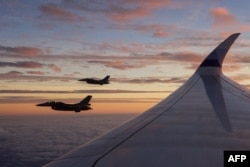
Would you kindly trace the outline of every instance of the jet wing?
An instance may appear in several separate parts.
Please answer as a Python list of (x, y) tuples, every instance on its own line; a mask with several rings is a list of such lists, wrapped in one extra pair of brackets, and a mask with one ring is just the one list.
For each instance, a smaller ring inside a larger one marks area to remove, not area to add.
[(161, 166), (178, 167), (183, 166), (222, 167), (224, 162), (223, 153), (226, 150), (250, 150), (250, 93), (243, 87), (223, 75), (221, 68), (223, 60), (228, 50), (239, 34), (233, 34), (218, 46), (204, 61), (188, 81), (168, 97), (147, 111), (137, 117), (106, 134), (76, 149), (48, 164), (47, 167), (57, 167), (61, 166), (68, 167), (76, 167), (80, 166), (93, 167), (102, 167), (113, 166), (126, 167), (130, 166), (157, 167)]

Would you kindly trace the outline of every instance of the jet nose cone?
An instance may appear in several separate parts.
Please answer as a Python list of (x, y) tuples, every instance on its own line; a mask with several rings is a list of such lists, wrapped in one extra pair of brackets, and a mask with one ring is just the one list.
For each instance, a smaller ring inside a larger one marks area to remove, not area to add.
[(87, 78), (83, 78), (85, 79), (80, 79), (77, 81), (87, 81)]
[(42, 103), (35, 105), (38, 106), (51, 106), (51, 102), (44, 102), (46, 103)]

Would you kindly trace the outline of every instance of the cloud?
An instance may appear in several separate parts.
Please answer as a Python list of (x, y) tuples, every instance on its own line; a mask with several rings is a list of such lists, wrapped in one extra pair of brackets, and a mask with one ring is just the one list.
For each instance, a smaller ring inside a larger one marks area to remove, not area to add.
[[(28, 116), (25, 115), (26, 111), (16, 112), (14, 116), (11, 111), (7, 111), (8, 114), (1, 116), (1, 126), (0, 130), (1, 142), (0, 148), (1, 160), (1, 166), (24, 166), (26, 167), (43, 166), (69, 151), (103, 134), (112, 128), (117, 126), (121, 123), (133, 117), (136, 114), (122, 114), (118, 112), (115, 114), (103, 115), (89, 114), (85, 112), (82, 112), (77, 115), (72, 113), (68, 114), (64, 112), (52, 111), (48, 110), (49, 112), (44, 111), (38, 112), (30, 112)], [(97, 122), (96, 123), (92, 125), (93, 122)]]
[(236, 16), (234, 16), (226, 9), (221, 7), (219, 8), (215, 8), (211, 9), (211, 13), (213, 17), (214, 20), (213, 25), (214, 27), (218, 27), (232, 25), (237, 23), (237, 21), (235, 17)]
[(60, 73), (61, 72), (61, 68), (54, 64), (48, 64), (47, 66), (54, 71)]
[(108, 61), (96, 60), (90, 60), (92, 61), (88, 61), (88, 63), (101, 64), (107, 67), (113, 68), (121, 70), (123, 70), (135, 68), (140, 68), (146, 66), (146, 63), (143, 63), (143, 61), (139, 62), (140, 61), (134, 62), (136, 61), (131, 62), (123, 61), (116, 60), (112, 61)]
[[(102, 93), (109, 94), (133, 94), (137, 93), (141, 94), (146, 93), (144, 94), (151, 93), (164, 93), (168, 94), (172, 92), (170, 91), (165, 90), (161, 91), (160, 91), (140, 90), (142, 91), (134, 90), (125, 90), (121, 89), (115, 90), (102, 89), (98, 90), (97, 89), (91, 90), (90, 89), (86, 90), (78, 90), (66, 91), (60, 90), (62, 91), (52, 90), (20, 90), (11, 89), (7, 90), (0, 90), (0, 94), (4, 94), (6, 96), (1, 96), (0, 99), (0, 103), (41, 103), (41, 101), (45, 101), (49, 99), (43, 97), (42, 95), (45, 94), (58, 94), (56, 95), (63, 94), (104, 94)], [(121, 102), (121, 98), (106, 98), (104, 99), (100, 98), (100, 99), (96, 101), (107, 102)], [(147, 97), (138, 99), (136, 98), (128, 100), (126, 101), (129, 102), (133, 101), (136, 102), (140, 102), (144, 100), (142, 99), (149, 99)], [(65, 101), (65, 98), (59, 98), (61, 99), (57, 99), (57, 101)], [(77, 98), (76, 101), (79, 101), (79, 98)], [(23, 94), (24, 95), (26, 96), (24, 98)], [(93, 99), (96, 100), (96, 99), (97, 98)], [(42, 97), (39, 96), (41, 95)]]
[(120, 30), (126, 30), (135, 31), (137, 32), (150, 34), (154, 37), (169, 37), (173, 33), (177, 31), (179, 31), (180, 28), (176, 26), (172, 25), (162, 24), (149, 24), (145, 25), (141, 24), (134, 24), (124, 23), (126, 24), (119, 23), (121, 24), (114, 24), (110, 26), (111, 29)]
[(16, 71), (10, 71), (8, 72), (3, 74), (0, 74), (0, 77), (2, 75), (2, 79), (5, 79), (7, 75), (8, 76), (11, 76), (9, 77), (15, 76), (19, 76), (23, 74), (22, 72)]
[(133, 69), (138, 68), (142, 68), (151, 65), (153, 65), (165, 63), (177, 62), (190, 63), (199, 62), (202, 60), (202, 56), (199, 55), (195, 53), (190, 52), (186, 52), (180, 53), (182, 52), (175, 53), (170, 53), (164, 52), (154, 55), (144, 55), (124, 56), (110, 57), (106, 56), (106, 60), (102, 60), (103, 58), (101, 55), (100, 57), (96, 56), (91, 58), (96, 60), (89, 60), (86, 62), (93, 64), (101, 64), (107, 67), (116, 69), (121, 70)]
[(153, 0), (155, 1), (147, 0), (142, 1), (140, 0), (118, 0), (114, 1), (110, 0), (101, 0), (103, 1), (93, 0), (77, 1), (63, 0), (63, 5), (69, 7), (90, 13), (98, 13), (105, 16), (110, 19), (117, 22), (131, 21), (132, 20), (139, 19), (151, 16), (155, 10), (162, 8), (166, 8), (166, 7), (170, 9), (175, 8), (180, 8), (182, 5), (179, 3), (172, 0)]
[(236, 81), (240, 83), (243, 82), (241, 83), (245, 83), (241, 85), (245, 86), (249, 86), (249, 74), (237, 74), (235, 75), (231, 75), (233, 76), (229, 77)]
[(33, 57), (44, 54), (43, 50), (39, 48), (35, 47), (27, 47), (23, 46), (17, 47), (12, 47), (0, 46), (0, 51), (8, 53), (22, 54), (21, 55), (29, 57)]
[[(162, 98), (150, 98), (147, 97), (143, 98), (104, 98), (106, 99), (100, 98), (96, 98), (92, 101), (95, 103), (125, 103), (129, 104), (134, 103), (156, 103), (162, 100)], [(170, 93), (172, 92), (167, 92)]]
[(144, 90), (146, 91), (129, 90), (122, 90), (117, 89), (113, 90), (107, 89), (95, 89), (91, 90), (90, 89), (86, 90), (82, 90), (64, 91), (58, 91), (52, 90), (54, 91), (46, 90), (47, 91), (40, 90), (0, 90), (0, 93), (13, 94), (13, 93), (18, 94), (42, 94), (46, 93), (57, 94), (71, 94), (78, 93), (82, 94), (82, 93), (86, 94), (91, 93), (95, 94), (104, 93), (112, 93), (110, 94), (117, 93), (164, 93), (167, 91), (152, 91)]
[(26, 73), (34, 75), (45, 75), (46, 73), (39, 71), (27, 71)]
[(122, 52), (129, 52), (133, 50), (142, 50), (142, 48), (141, 47), (137, 45), (138, 46), (129, 45), (131, 46), (126, 45), (121, 42), (118, 41), (118, 42), (113, 43), (109, 42), (105, 42), (101, 43), (98, 47), (98, 49), (103, 50), (112, 50)]
[(181, 77), (165, 78), (164, 79), (160, 78), (149, 77), (147, 78), (136, 78), (132, 79), (126, 78), (112, 78), (112, 82), (113, 81), (121, 83), (139, 84), (143, 84), (160, 83), (183, 83), (187, 80), (186, 79), (185, 77)]
[(0, 67), (10, 67), (25, 68), (42, 68), (43, 66), (43, 64), (37, 62), (29, 61), (20, 61), (16, 62), (12, 63), (14, 62), (0, 62)]
[(40, 76), (43, 75), (43, 72), (36, 71), (34, 72), (29, 71), (25, 73), (31, 74), (33, 75), (26, 75), (23, 73), (16, 71), (9, 71), (11, 72), (1, 73), (0, 72), (0, 76), (1, 80), (8, 80), (13, 81), (14, 79), (15, 83), (17, 80), (20, 81), (26, 80), (38, 82), (53, 81), (62, 81), (64, 82), (69, 81), (76, 80), (79, 78), (75, 78), (71, 76)]
[(170, 61), (187, 62), (185, 63), (189, 62), (193, 63), (194, 62), (201, 62), (201, 61), (203, 57), (199, 54), (193, 52), (187, 51), (185, 52), (179, 52), (173, 53), (163, 52), (156, 55), (156, 58), (158, 59)]
[(59, 72), (57, 73), (61, 72), (61, 68), (54, 64), (43, 64), (38, 62), (30, 61), (18, 61), (16, 62), (0, 62), (0, 68), (3, 67), (9, 67), (24, 68), (40, 68), (40, 69), (45, 67), (45, 68), (47, 67), (51, 69), (55, 72)]
[(149, 0), (142, 1), (134, 0), (122, 0), (120, 4), (124, 7), (119, 10), (111, 11), (105, 14), (112, 20), (120, 22), (134, 20), (134, 19), (143, 18), (150, 16), (156, 10), (165, 7), (171, 8), (176, 7), (180, 4), (178, 4), (171, 0), (157, 0), (153, 1)]
[(171, 34), (165, 31), (158, 31), (156, 32), (155, 32), (153, 36), (156, 37), (169, 37), (170, 35)]
[(60, 7), (57, 4), (53, 3), (47, 3), (49, 4), (41, 5), (39, 8), (42, 13), (46, 16), (52, 19), (54, 19), (58, 21), (62, 21), (71, 22), (80, 21), (84, 20), (83, 17), (77, 15), (72, 13), (69, 11), (67, 11), (67, 10)]
[(227, 36), (233, 32), (238, 31), (242, 32), (245, 31), (249, 31), (250, 29), (250, 25), (242, 22), (237, 19), (228, 9), (221, 7), (217, 7), (219, 8), (212, 8), (210, 11), (211, 14), (213, 19), (213, 23), (212, 27), (216, 29), (221, 29), (224, 31), (220, 34), (224, 37)]

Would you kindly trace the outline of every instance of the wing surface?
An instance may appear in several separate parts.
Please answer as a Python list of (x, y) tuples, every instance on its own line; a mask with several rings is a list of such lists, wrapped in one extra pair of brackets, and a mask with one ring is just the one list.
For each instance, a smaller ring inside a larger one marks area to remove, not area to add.
[(218, 46), (204, 61), (188, 81), (168, 97), (144, 113), (102, 136), (80, 147), (61, 157), (47, 165), (49, 167), (57, 167), (61, 166), (72, 167), (84, 166), (91, 167), (102, 167), (113, 166), (126, 167), (130, 166), (159, 167), (167, 167), (165, 166), (177, 167), (184, 166), (223, 167), (223, 150), (250, 150), (250, 93), (244, 88), (230, 79), (223, 75), (221, 68), (223, 60), (228, 50), (239, 34), (233, 34)]

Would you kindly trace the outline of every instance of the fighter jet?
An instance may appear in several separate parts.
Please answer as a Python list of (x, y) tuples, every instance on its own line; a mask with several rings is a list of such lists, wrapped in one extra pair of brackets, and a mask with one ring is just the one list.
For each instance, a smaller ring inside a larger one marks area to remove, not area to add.
[(109, 80), (110, 76), (108, 74), (105, 78), (101, 79), (87, 78), (81, 79), (77, 81), (85, 81), (89, 84), (97, 84), (101, 85), (105, 84), (109, 84)]
[(38, 106), (49, 106), (54, 110), (67, 111), (71, 111), (80, 112), (82, 110), (86, 110), (93, 109), (89, 106), (92, 104), (89, 103), (92, 97), (92, 96), (88, 95), (90, 96), (85, 97), (81, 102), (74, 104), (68, 104), (61, 102), (50, 101), (43, 103), (35, 105)]

